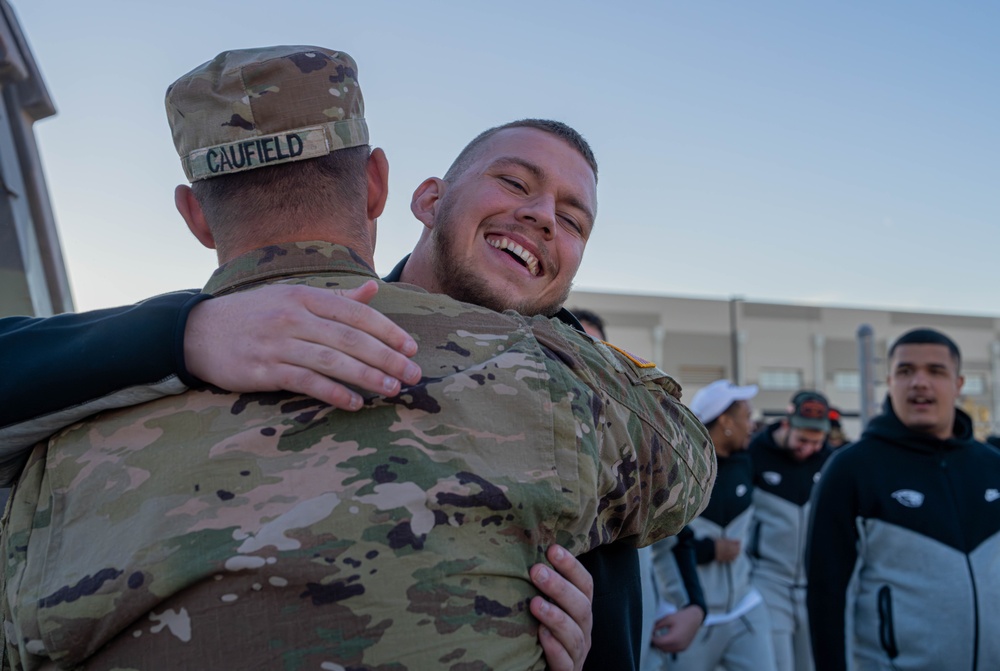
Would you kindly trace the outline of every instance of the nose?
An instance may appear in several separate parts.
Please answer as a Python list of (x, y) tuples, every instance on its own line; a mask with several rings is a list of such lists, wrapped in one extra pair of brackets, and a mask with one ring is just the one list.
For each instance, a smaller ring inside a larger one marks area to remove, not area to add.
[(555, 236), (556, 224), (555, 199), (548, 195), (539, 195), (519, 207), (515, 215), (518, 221), (540, 230), (546, 240), (550, 240)]

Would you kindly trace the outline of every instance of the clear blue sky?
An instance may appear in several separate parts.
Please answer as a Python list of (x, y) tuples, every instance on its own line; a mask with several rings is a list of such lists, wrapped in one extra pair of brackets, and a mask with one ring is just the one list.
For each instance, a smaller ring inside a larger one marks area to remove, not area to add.
[(408, 212), (410, 191), (425, 177), (442, 174), (464, 143), (486, 127), (528, 115), (564, 119), (591, 141), (600, 162), (599, 215), (576, 285), (585, 289), (882, 307), (1000, 315), (1000, 39), (1000, 3), (909, 0), (825, 3), (693, 0), (610, 4), (605, 2), (384, 2), (176, 0), (157, 4), (110, 0), (11, 0), (59, 113), (36, 127), (78, 309), (124, 304), (174, 288), (201, 286), (216, 264), (214, 254), (200, 247), (172, 209), (172, 187), (184, 180), (163, 112), (163, 91), (174, 79), (225, 49), (285, 43), (312, 44), (345, 50), (357, 59), (373, 141), (389, 153), (392, 195), (379, 229), (378, 269), (386, 271), (415, 243), (420, 227)]

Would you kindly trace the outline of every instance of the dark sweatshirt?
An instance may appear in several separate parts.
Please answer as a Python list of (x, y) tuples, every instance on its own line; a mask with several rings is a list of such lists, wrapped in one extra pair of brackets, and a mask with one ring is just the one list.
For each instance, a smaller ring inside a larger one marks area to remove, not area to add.
[[(1000, 668), (1000, 484), (1000, 452), (973, 440), (971, 418), (957, 409), (953, 437), (945, 441), (904, 427), (887, 400), (882, 414), (873, 419), (858, 442), (833, 454), (814, 491), (807, 563), (809, 621), (817, 671), (844, 671), (850, 658), (893, 669), (946, 669), (950, 671), (992, 671)], [(854, 622), (848, 631), (845, 622)]]

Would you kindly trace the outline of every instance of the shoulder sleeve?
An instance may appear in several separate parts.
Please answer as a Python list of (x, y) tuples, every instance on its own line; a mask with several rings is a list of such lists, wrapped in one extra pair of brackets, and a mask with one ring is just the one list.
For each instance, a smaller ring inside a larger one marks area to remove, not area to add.
[[(716, 472), (715, 452), (706, 429), (680, 401), (680, 385), (653, 364), (576, 332), (559, 322), (548, 322), (564, 338), (562, 346), (553, 347), (563, 352), (569, 366), (595, 392), (592, 411), (599, 434), (602, 490), (594, 545), (623, 538), (640, 547), (677, 533), (707, 505)], [(546, 338), (546, 329), (538, 329), (539, 340)]]
[(829, 459), (813, 492), (806, 555), (807, 589), (807, 607), (810, 631), (817, 671), (843, 671), (847, 668), (845, 647), (846, 635), (845, 618), (847, 603), (847, 589), (857, 561), (857, 533), (855, 523), (858, 508), (855, 483), (852, 473), (852, 451), (838, 453)]
[(6, 484), (15, 478), (31, 445), (55, 431), (98, 411), (131, 405), (182, 391), (198, 381), (186, 374), (183, 359), (183, 335), (189, 310), (209, 295), (189, 291), (161, 295), (132, 306), (42, 318), (15, 317), (0, 319), (0, 370), (5, 371), (0, 381), (0, 484)]

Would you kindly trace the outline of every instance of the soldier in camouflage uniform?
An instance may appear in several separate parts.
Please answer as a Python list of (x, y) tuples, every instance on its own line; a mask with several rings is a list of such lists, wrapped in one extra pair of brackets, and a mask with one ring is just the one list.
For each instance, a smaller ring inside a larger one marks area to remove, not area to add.
[[(494, 312), (400, 285), (386, 285), (372, 303), (415, 337), (424, 378), (392, 400), (370, 396), (359, 413), (347, 414), (305, 397), (280, 393), (230, 394), (211, 387), (104, 414), (69, 428), (36, 447), (13, 496), (3, 536), (6, 565), (3, 613), (10, 657), (16, 668), (102, 668), (536, 669), (545, 667), (526, 604), (535, 593), (526, 572), (555, 541), (577, 553), (619, 539), (646, 545), (676, 531), (703, 508), (715, 471), (706, 430), (676, 399), (676, 384), (656, 368), (591, 340), (555, 321)], [(179, 188), (178, 207), (201, 240), (217, 245), (224, 263), (205, 289), (218, 295), (275, 281), (331, 288), (357, 287), (372, 278), (373, 221), (385, 203), (384, 155), (369, 150), (354, 62), (344, 54), (311, 47), (275, 48), (225, 53), (179, 80), (168, 93), (168, 108), (177, 146), (190, 179), (219, 181), (200, 197)], [(256, 203), (222, 201), (239, 172), (268, 165), (277, 181), (300, 174), (322, 181), (304, 159), (361, 153), (368, 188), (350, 202), (329, 202), (325, 219), (304, 210), (276, 184)], [(221, 231), (226, 208), (238, 212), (248, 231)], [(324, 243), (304, 237), (325, 228)]]

